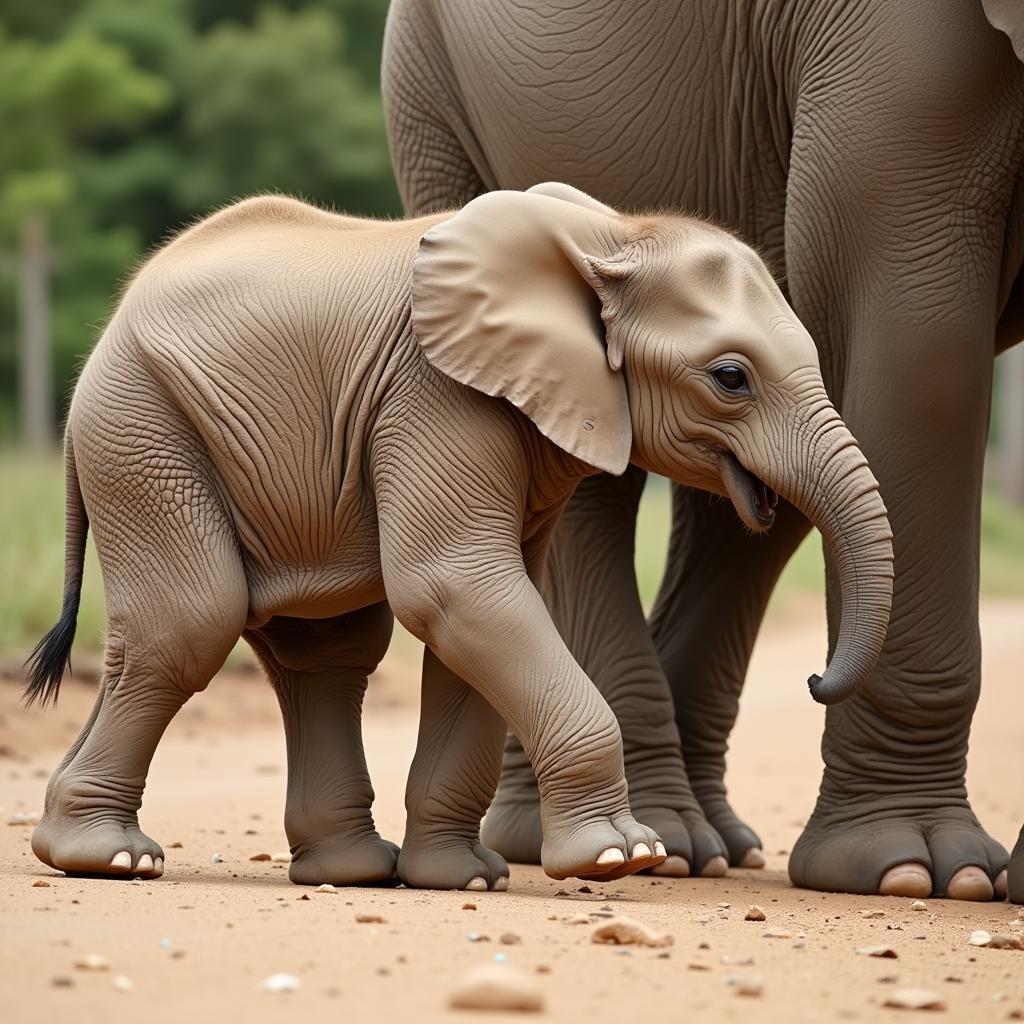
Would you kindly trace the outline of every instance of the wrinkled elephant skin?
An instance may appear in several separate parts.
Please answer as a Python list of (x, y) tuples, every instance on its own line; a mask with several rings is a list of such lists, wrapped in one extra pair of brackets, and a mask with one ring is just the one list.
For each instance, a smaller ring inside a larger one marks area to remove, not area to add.
[[(254, 198), (221, 211), (169, 243), (137, 274), (78, 381), (66, 430), (67, 550), (64, 613), (33, 656), (30, 696), (55, 697), (73, 637), (87, 528), (92, 528), (103, 570), (109, 617), (105, 667), (94, 714), (51, 780), (32, 848), (44, 862), (64, 871), (113, 877), (160, 876), (165, 852), (141, 831), (137, 816), (150, 759), (166, 725), (186, 699), (207, 685), (241, 634), (254, 646), (277, 692), (286, 728), (289, 772), (285, 818), (293, 882), (494, 890), (508, 885), (507, 863), (480, 842), (480, 822), (497, 786), (506, 727), (520, 739), (539, 781), (542, 862), (548, 874), (609, 880), (666, 861), (661, 836), (629, 807), (619, 726), (608, 704), (567, 650), (538, 591), (552, 530), (578, 483), (600, 470), (619, 476), (633, 463), (730, 498), (751, 531), (771, 525), (777, 491), (818, 524), (835, 552), (848, 622), (812, 695), (827, 703), (851, 693), (868, 677), (884, 641), (892, 593), (892, 538), (876, 481), (826, 395), (814, 345), (757, 255), (728, 233), (691, 218), (622, 215), (567, 186), (550, 183), (528, 192), (495, 192), (453, 212), (393, 224), (342, 217), (284, 198)], [(373, 794), (362, 752), (360, 716), (364, 687), (391, 639), (392, 613), (426, 645), (420, 737), (407, 788), (407, 830), (401, 849), (378, 836), (371, 813)]]
[[(407, 211), (416, 215), (464, 203), (479, 193), (557, 177), (622, 208), (692, 211), (736, 231), (765, 254), (794, 310), (817, 343), (826, 389), (878, 475), (893, 525), (896, 572), (892, 624), (875, 672), (856, 697), (827, 711), (820, 799), (789, 862), (792, 881), (814, 889), (987, 899), (1003, 891), (1007, 852), (983, 831), (967, 799), (964, 777), (970, 722), (981, 682), (978, 618), (979, 510), (994, 354), (1024, 338), (1024, 4), (1017, 0), (971, 0), (937, 6), (924, 0), (641, 0), (626, 4), (528, 0), (393, 0), (385, 45), (383, 81), (392, 152)], [(784, 502), (767, 537), (753, 536), (727, 506), (687, 487), (674, 487), (672, 540), (665, 577), (648, 628), (636, 592), (631, 550), (642, 477), (588, 479), (570, 504), (555, 537), (545, 596), (567, 644), (614, 709), (622, 729), (631, 805), (667, 842), (666, 874), (719, 874), (726, 865), (762, 865), (759, 838), (730, 808), (724, 785), (725, 755), (755, 637), (778, 575), (809, 529), (807, 518)], [(540, 834), (536, 786), (520, 746), (510, 739), (501, 786), (485, 826), (485, 839), (512, 859), (537, 860)], [(829, 646), (843, 644), (842, 570), (828, 558)]]

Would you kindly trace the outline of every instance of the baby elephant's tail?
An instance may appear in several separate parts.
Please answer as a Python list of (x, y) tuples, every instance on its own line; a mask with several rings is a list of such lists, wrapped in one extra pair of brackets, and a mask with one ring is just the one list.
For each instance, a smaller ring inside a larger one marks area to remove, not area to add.
[(26, 663), (28, 677), (23, 699), (30, 706), (37, 701), (43, 705), (56, 702), (64, 670), (69, 662), (75, 632), (80, 599), (88, 524), (88, 519), (81, 492), (70, 435), (65, 441), (65, 576), (62, 609), (59, 619), (34, 649)]

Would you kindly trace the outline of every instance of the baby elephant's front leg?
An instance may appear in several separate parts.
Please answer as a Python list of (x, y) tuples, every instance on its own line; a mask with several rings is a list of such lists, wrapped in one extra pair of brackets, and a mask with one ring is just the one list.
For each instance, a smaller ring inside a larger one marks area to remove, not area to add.
[(496, 710), (522, 742), (538, 776), (544, 837), (541, 858), (545, 871), (554, 878), (579, 877), (606, 881), (659, 864), (665, 858), (665, 848), (654, 831), (636, 822), (629, 809), (619, 728), (610, 708), (566, 648), (525, 569), (518, 567), (456, 585), (451, 580), (435, 581), (421, 592), (432, 595), (409, 620), (451, 670), (471, 684)]

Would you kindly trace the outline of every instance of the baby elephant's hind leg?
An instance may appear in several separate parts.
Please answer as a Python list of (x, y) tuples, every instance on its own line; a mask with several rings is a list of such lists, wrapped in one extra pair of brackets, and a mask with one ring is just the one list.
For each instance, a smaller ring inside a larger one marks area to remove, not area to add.
[(371, 813), (374, 796), (364, 758), (361, 730), (362, 703), (368, 679), (387, 650), (394, 621), (389, 608), (383, 602), (331, 620), (274, 619), (247, 638), (264, 662), (278, 696), (285, 725), (288, 765), (285, 829), (293, 852), (289, 876), (296, 884), (375, 885), (396, 884), (397, 846), (379, 837)]
[[(135, 510), (135, 519), (127, 525), (121, 515), (119, 530), (131, 529), (131, 536), (111, 537), (111, 524), (102, 508), (92, 517), (103, 558), (108, 611), (108, 633), (103, 677), (93, 715), (49, 783), (42, 820), (32, 837), (32, 850), (46, 864), (68, 873), (112, 877), (157, 877), (163, 873), (163, 850), (139, 828), (138, 813), (152, 755), (167, 725), (188, 698), (205, 687), (221, 665), (241, 632), (248, 604), (245, 577), (235, 541), (220, 506), (198, 478), (188, 483), (193, 494), (199, 496), (191, 517), (175, 516), (168, 502), (148, 501), (146, 479), (119, 479), (114, 493)], [(205, 543), (195, 532), (202, 529)]]
[(424, 653), (421, 720), (416, 753), (410, 772), (406, 797), (407, 825), (398, 867), (401, 880), (410, 887), (502, 891), (508, 887), (508, 867), (503, 857), (480, 844), (480, 823), (497, 786), (506, 727), (502, 719), (479, 694), (444, 665), (429, 648)]

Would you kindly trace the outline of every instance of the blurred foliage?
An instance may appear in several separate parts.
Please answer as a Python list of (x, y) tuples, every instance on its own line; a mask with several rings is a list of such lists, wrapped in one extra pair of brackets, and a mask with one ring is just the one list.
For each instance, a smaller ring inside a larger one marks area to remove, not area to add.
[(61, 400), (67, 397), (77, 366), (102, 329), (121, 283), (148, 249), (191, 220), (239, 196), (269, 189), (299, 195), (325, 206), (376, 215), (398, 214), (400, 205), (390, 169), (377, 76), (388, 0), (0, 0), (0, 377), (0, 439), (11, 436), (14, 424), (16, 239), (19, 222), (27, 213), (43, 213), (49, 221), (53, 250), (54, 390)]

